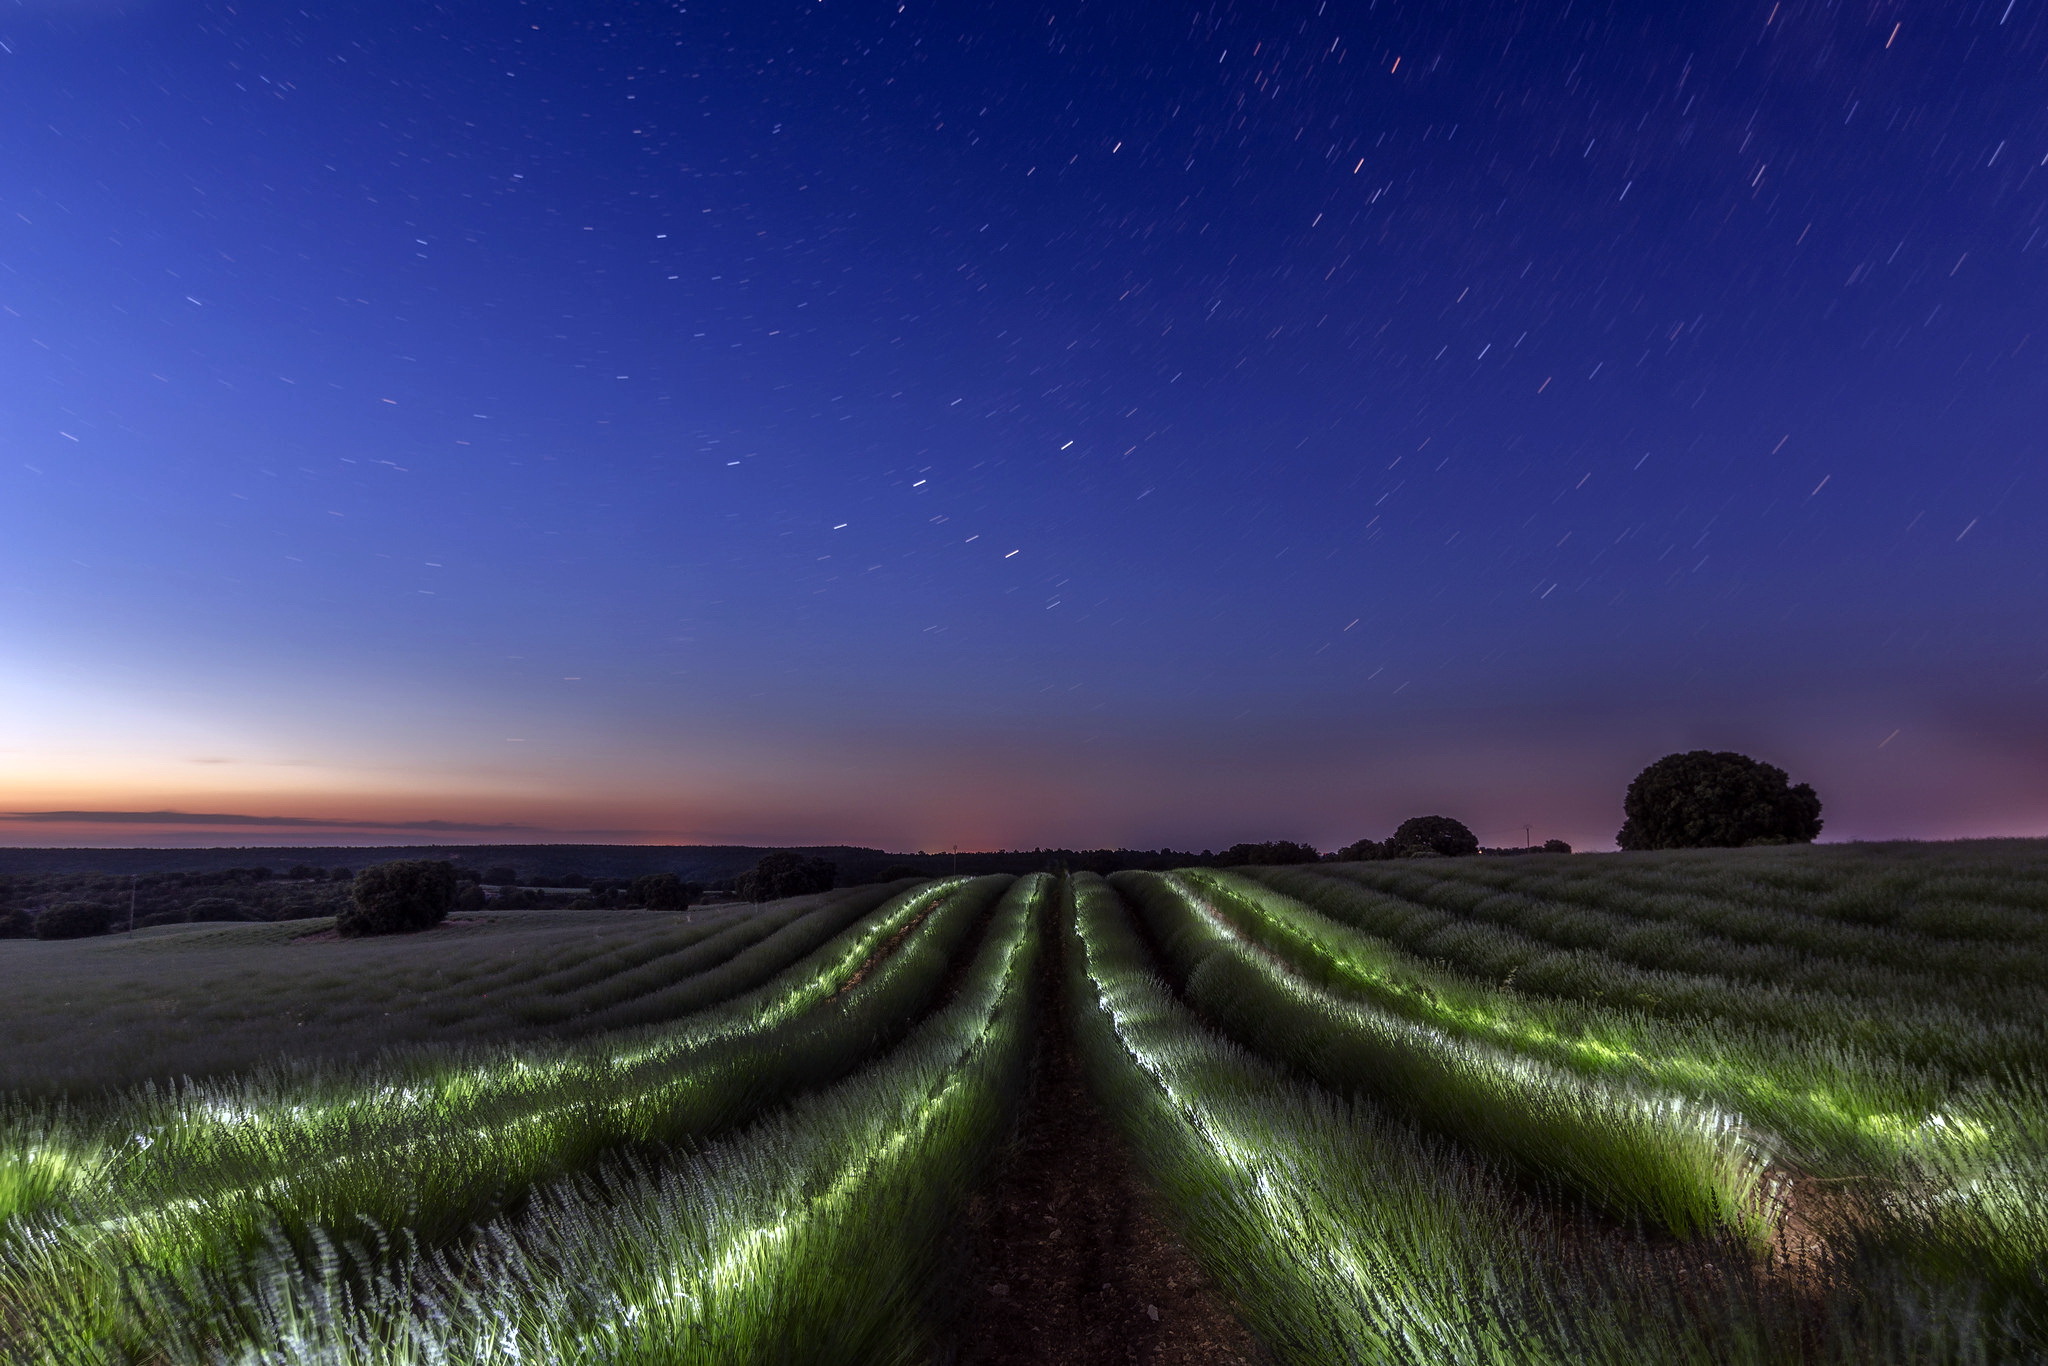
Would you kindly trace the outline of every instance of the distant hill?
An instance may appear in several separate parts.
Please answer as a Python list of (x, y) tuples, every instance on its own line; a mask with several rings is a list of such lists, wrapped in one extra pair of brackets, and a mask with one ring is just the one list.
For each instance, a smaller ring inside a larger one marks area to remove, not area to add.
[[(721, 882), (753, 867), (773, 847), (623, 845), (505, 844), (501, 845), (416, 845), (369, 847), (254, 846), (201, 849), (160, 849), (0, 848), (0, 875), (107, 874), (214, 871), (261, 866), (280, 872), (299, 864), (357, 869), (395, 859), (445, 859), (476, 868), (511, 866), (524, 878), (554, 872), (600, 878), (627, 878), (654, 872), (674, 872), (688, 882)], [(843, 882), (854, 882), (893, 863), (925, 863), (918, 858), (850, 846), (799, 847), (800, 854), (827, 859), (839, 866)]]
[[(501, 844), (497, 845), (307, 846), (258, 846), (210, 848), (0, 848), (0, 877), (91, 874), (108, 875), (220, 871), (232, 868), (266, 867), (279, 874), (296, 865), (357, 869), (393, 859), (447, 859), (478, 870), (509, 865), (524, 879), (555, 874), (580, 874), (592, 878), (628, 878), (654, 872), (673, 872), (684, 880), (709, 885), (728, 881), (780, 847), (586, 844)], [(911, 866), (928, 875), (1022, 873), (1061, 868), (1107, 873), (1122, 868), (1174, 868), (1212, 862), (1209, 851), (1139, 850), (1019, 850), (905, 854), (854, 846), (803, 846), (793, 852), (834, 862), (842, 887), (877, 880), (887, 871)]]

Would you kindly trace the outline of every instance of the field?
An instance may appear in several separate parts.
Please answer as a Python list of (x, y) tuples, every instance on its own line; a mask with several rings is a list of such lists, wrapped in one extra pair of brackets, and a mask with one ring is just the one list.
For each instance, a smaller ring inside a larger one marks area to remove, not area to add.
[(2048, 842), (1975, 843), (1306, 864), (1299, 867), (956, 876), (713, 911), (489, 911), (416, 936), (339, 942), (318, 922), (172, 926), (87, 941), (0, 941), (0, 1360), (29, 1364), (1050, 1362), (1523, 1363), (2001, 1363), (2048, 1356)]

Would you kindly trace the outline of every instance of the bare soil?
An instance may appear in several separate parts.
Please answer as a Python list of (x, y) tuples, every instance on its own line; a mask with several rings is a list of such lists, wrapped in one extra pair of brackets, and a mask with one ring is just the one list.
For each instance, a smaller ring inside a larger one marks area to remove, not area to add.
[(1065, 1366), (1250, 1366), (1261, 1359), (1250, 1335), (1233, 1317), (1220, 1293), (1158, 1216), (1120, 1138), (1090, 1095), (1058, 1004), (1056, 967), (1048, 962), (1036, 1080), (1013, 1147), (970, 1210), (964, 1243), (961, 1300), (951, 1361), (955, 1366), (1023, 1366), (1027, 1363), (1061, 1363)]

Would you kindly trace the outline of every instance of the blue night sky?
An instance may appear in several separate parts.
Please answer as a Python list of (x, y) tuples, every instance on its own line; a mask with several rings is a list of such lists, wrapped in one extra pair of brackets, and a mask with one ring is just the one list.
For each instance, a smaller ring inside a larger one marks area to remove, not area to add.
[(249, 843), (405, 836), (866, 843), (909, 848), (1355, 840), (1422, 811), (1461, 817), (1489, 844), (1552, 836), (1610, 846), (1628, 778), (1672, 748), (1740, 748), (1817, 785), (1832, 838), (2047, 833), (2048, 3), (1974, 3), (1017, 3), (976, 0), (239, 5), (182, 0), (5, 0), (0, 19), (0, 799), (0, 843)]

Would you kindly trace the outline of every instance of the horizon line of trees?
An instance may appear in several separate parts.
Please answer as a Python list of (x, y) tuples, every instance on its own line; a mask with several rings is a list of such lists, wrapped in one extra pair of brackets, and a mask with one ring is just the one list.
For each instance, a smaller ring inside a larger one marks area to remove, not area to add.
[[(296, 864), (279, 879), (268, 867), (148, 875), (129, 878), (129, 906), (76, 896), (35, 908), (0, 905), (0, 938), (72, 939), (106, 934), (114, 928), (203, 920), (269, 919), (232, 897), (211, 896), (163, 910), (157, 904), (163, 894), (177, 889), (247, 887), (256, 896), (273, 896), (266, 884), (350, 881), (349, 901), (335, 909), (342, 938), (415, 931), (439, 925), (451, 911), (548, 905), (541, 887), (575, 891), (570, 908), (634, 907), (680, 912), (715, 889), (755, 903), (832, 890), (842, 875), (835, 862), (783, 849), (763, 856), (754, 867), (710, 888), (667, 871), (611, 880), (562, 871), (524, 879), (508, 864), (480, 870), (448, 860), (392, 860), (356, 872)], [(1667, 755), (1643, 769), (1627, 788), (1617, 842), (1624, 851), (1811, 843), (1823, 829), (1820, 800), (1809, 783), (1792, 784), (1786, 771), (1736, 752), (1696, 750)], [(946, 873), (1155, 870), (1192, 866), (1274, 866), (1319, 862), (1572, 853), (1569, 843), (1553, 838), (1539, 846), (1484, 848), (1466, 824), (1441, 814), (1404, 820), (1385, 840), (1362, 839), (1326, 855), (1309, 844), (1284, 840), (1238, 843), (1220, 852), (1128, 849), (1006, 851), (902, 856), (853, 880), (874, 883)], [(142, 917), (137, 900), (146, 882), (152, 910)], [(11, 899), (12, 879), (0, 878), (0, 903)], [(77, 886), (77, 877), (58, 877), (59, 886)]]

